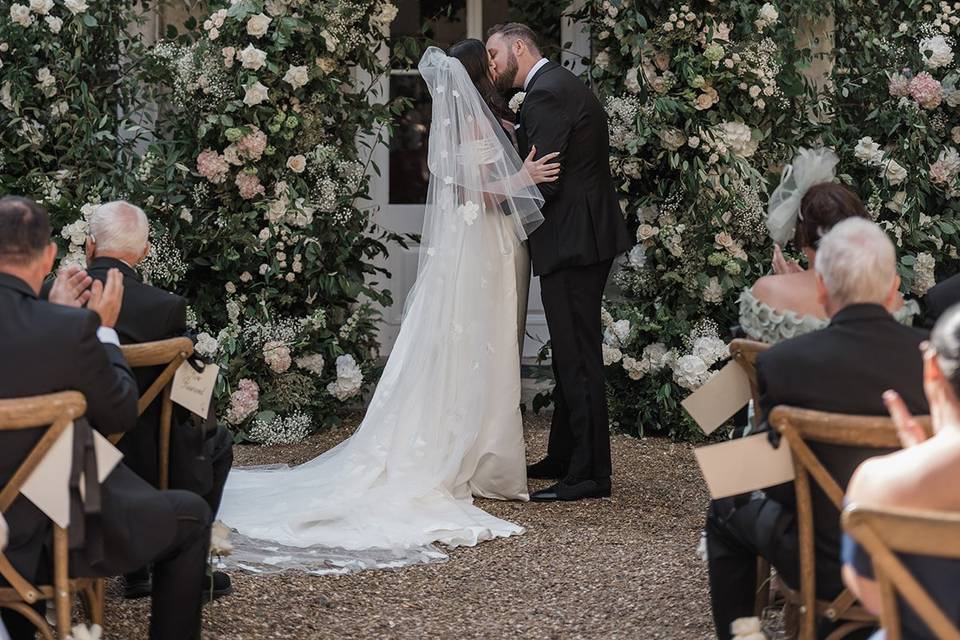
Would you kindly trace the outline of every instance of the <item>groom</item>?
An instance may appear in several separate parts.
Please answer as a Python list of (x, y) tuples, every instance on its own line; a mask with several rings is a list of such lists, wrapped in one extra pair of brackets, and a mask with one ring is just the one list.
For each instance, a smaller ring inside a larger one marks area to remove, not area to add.
[(614, 257), (630, 248), (632, 243), (620, 209), (610, 171), (607, 119), (604, 109), (588, 87), (572, 73), (541, 55), (535, 33), (524, 24), (511, 23), (492, 27), (486, 44), (498, 88), (505, 92), (517, 87), (526, 93), (518, 114), (516, 132), (522, 158), (535, 146), (538, 156), (559, 151), (560, 179), (538, 185), (545, 200), (543, 208), (544, 223), (528, 237), (534, 275), (540, 276), (542, 298), (552, 344), (552, 361), (556, 381), (553, 417), (547, 457), (528, 467), (528, 477), (559, 480), (555, 485), (530, 495), (533, 501), (573, 500), (610, 496), (611, 457), (602, 355), (601, 303), (603, 293)]

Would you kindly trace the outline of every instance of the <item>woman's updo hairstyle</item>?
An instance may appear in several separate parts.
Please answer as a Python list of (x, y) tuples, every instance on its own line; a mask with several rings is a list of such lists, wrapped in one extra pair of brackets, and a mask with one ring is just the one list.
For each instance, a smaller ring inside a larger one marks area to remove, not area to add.
[(951, 307), (943, 313), (935, 325), (931, 333), (930, 342), (937, 354), (938, 363), (942, 371), (956, 392), (960, 393), (960, 304)]
[(835, 183), (822, 183), (811, 186), (802, 198), (794, 239), (797, 249), (811, 248), (816, 249), (821, 238), (829, 232), (838, 222), (851, 217), (869, 218), (868, 213), (858, 196), (846, 186)]

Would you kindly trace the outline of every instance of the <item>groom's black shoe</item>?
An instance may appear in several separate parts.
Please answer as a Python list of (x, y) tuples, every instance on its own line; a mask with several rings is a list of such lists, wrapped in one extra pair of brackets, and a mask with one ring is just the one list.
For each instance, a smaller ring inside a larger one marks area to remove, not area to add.
[(561, 464), (546, 456), (544, 459), (536, 463), (527, 466), (527, 477), (531, 479), (551, 479), (558, 480), (562, 478), (566, 475), (566, 468)]
[(534, 493), (530, 496), (530, 500), (536, 502), (565, 501), (572, 501), (591, 498), (598, 498), (611, 497), (611, 484), (609, 479), (603, 480), (588, 480), (571, 483), (563, 481), (545, 489)]

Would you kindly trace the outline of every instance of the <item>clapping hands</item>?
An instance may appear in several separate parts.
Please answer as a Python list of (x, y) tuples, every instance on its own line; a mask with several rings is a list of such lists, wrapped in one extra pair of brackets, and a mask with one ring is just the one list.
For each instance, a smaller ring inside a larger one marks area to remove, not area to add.
[(115, 326), (121, 308), (123, 295), (123, 275), (115, 268), (108, 271), (106, 284), (89, 276), (86, 271), (72, 264), (59, 272), (50, 290), (48, 298), (50, 302), (76, 308), (85, 306), (89, 309), (97, 312), (100, 317), (102, 326), (111, 328)]
[(775, 247), (772, 262), (773, 273), (779, 275), (790, 273), (798, 273), (804, 271), (803, 267), (796, 261), (786, 259), (783, 254), (781, 246), (778, 243)]

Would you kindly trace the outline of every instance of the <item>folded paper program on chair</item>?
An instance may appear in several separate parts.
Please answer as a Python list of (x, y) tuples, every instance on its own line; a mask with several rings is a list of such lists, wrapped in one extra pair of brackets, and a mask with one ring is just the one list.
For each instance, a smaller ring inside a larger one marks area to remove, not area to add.
[[(70, 423), (23, 485), (21, 492), (55, 523), (63, 528), (70, 524), (70, 478), (73, 455), (74, 425)], [(122, 454), (98, 432), (94, 430), (93, 435), (96, 455), (98, 480), (102, 483), (122, 458)], [(81, 492), (84, 485), (82, 481), (80, 484)]]
[(734, 361), (731, 361), (695, 392), (680, 403), (691, 417), (701, 428), (708, 436), (746, 405), (751, 399), (750, 383), (742, 367)]
[(767, 432), (757, 434), (695, 449), (695, 456), (712, 498), (717, 499), (747, 493), (794, 480), (794, 467), (788, 443), (783, 439), (779, 447), (774, 449), (769, 441)]
[(204, 419), (208, 416), (211, 400), (218, 377), (219, 367), (213, 364), (205, 364), (203, 370), (198, 372), (188, 360), (180, 365), (174, 376), (171, 391), (171, 400)]

